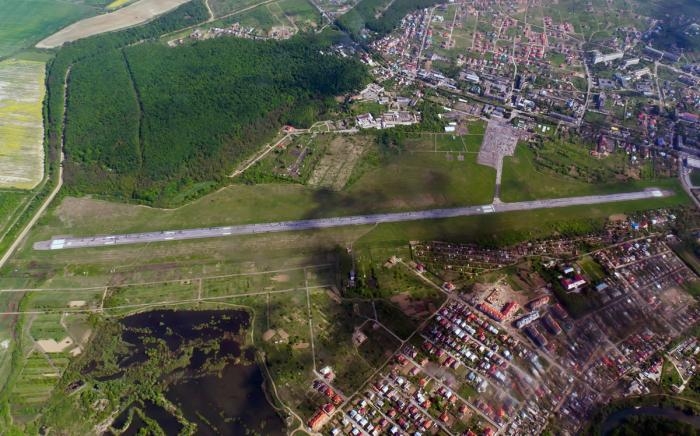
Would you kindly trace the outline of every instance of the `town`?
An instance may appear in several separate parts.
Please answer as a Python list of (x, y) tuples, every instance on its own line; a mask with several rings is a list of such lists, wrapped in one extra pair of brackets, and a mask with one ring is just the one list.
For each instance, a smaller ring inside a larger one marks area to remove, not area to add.
[[(322, 368), (310, 388), (319, 410), (306, 422), (310, 430), (332, 435), (345, 434), (361, 435), (446, 434), (488, 435), (499, 434), (538, 434), (555, 423), (555, 428), (570, 435), (579, 433), (599, 405), (611, 400), (660, 390), (662, 368), (672, 364), (678, 369), (680, 382), (672, 389), (681, 393), (694, 373), (700, 349), (696, 337), (684, 335), (700, 320), (700, 310), (687, 292), (700, 285), (700, 279), (670, 248), (680, 242), (667, 232), (675, 217), (662, 209), (648, 215), (610, 222), (604, 232), (574, 239), (551, 239), (500, 249), (487, 249), (474, 245), (416, 241), (411, 244), (412, 260), (390, 258), (382, 268), (402, 268), (444, 294), (444, 302), (419, 328), (357, 392), (340, 395), (334, 387), (335, 375), (331, 367)], [(354, 346), (360, 349), (375, 333), (388, 328), (377, 320), (367, 320), (373, 327), (353, 335)]]
[[(685, 434), (700, 424), (700, 5), (691, 0), (154, 0), (118, 0), (111, 2), (61, 2), (59, 10), (33, 11), (30, 3), (4, 8), (19, 21), (54, 13), (53, 21), (27, 37), (23, 28), (7, 47), (0, 42), (0, 126), (10, 126), (1, 139), (0, 206), (0, 434), (216, 434), (325, 435), (336, 436)], [(160, 5), (158, 11), (140, 12), (150, 1)], [(76, 7), (73, 19), (62, 13), (63, 8)]]

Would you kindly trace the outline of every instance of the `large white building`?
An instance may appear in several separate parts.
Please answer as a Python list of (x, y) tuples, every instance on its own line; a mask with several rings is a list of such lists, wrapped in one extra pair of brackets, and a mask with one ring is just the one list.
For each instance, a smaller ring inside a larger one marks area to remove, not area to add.
[(604, 62), (608, 62), (619, 59), (623, 58), (624, 54), (623, 52), (615, 52), (607, 54), (603, 54), (596, 50), (593, 50), (593, 63), (596, 64)]

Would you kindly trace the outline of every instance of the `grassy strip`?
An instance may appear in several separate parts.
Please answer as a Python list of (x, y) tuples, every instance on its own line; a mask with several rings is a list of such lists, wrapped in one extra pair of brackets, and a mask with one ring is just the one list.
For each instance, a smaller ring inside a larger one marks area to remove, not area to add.
[(645, 210), (688, 205), (690, 201), (679, 187), (673, 191), (677, 194), (667, 197), (607, 204), (577, 206), (562, 208), (544, 209), (472, 216), (428, 221), (419, 221), (378, 225), (355, 244), (384, 246), (414, 240), (472, 241), (491, 246), (504, 246), (527, 240), (532, 240), (553, 235), (577, 235), (587, 233), (601, 229), (606, 219), (611, 215), (619, 213), (630, 213)]
[[(582, 176), (566, 176), (555, 172), (547, 168), (543, 168), (535, 162), (536, 157), (534, 151), (522, 144), (517, 147), (515, 155), (504, 159), (501, 199), (507, 202), (525, 201), (548, 198), (605, 194), (637, 191), (651, 186), (664, 187), (675, 184), (667, 179), (629, 180), (624, 182), (604, 183), (589, 183), (581, 179)], [(591, 172), (594, 165), (593, 158), (589, 157), (585, 151), (568, 146), (567, 153), (572, 156), (573, 161), (563, 160), (573, 167), (587, 174)], [(600, 162), (600, 175), (603, 180), (615, 180), (616, 174), (624, 170), (625, 164), (621, 161), (625, 156), (611, 156)], [(547, 145), (543, 154), (548, 159), (558, 159), (562, 158)]]

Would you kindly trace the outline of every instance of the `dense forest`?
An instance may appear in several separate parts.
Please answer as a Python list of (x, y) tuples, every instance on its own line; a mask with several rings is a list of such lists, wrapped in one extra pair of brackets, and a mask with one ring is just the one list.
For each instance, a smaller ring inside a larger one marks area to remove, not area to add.
[(375, 37), (381, 37), (388, 34), (400, 25), (402, 18), (413, 11), (433, 6), (441, 2), (438, 0), (404, 0), (391, 2), (387, 9), (383, 0), (361, 0), (356, 6), (338, 19), (337, 23), (339, 27), (347, 32), (357, 41), (363, 41), (362, 33), (362, 29), (366, 28), (375, 33)]
[(67, 188), (83, 193), (115, 195), (151, 203), (166, 204), (180, 192), (198, 183), (221, 180), (231, 171), (233, 164), (268, 140), (286, 123), (306, 128), (334, 103), (333, 96), (357, 89), (367, 81), (366, 69), (358, 61), (320, 53), (327, 47), (314, 36), (304, 35), (283, 42), (224, 38), (212, 39), (171, 49), (159, 43), (142, 43), (119, 49), (110, 49), (75, 63), (70, 76), (65, 138), (65, 177)]
[[(125, 62), (119, 51), (114, 50), (97, 55), (89, 62), (79, 62), (72, 69), (67, 105), (67, 113), (65, 138), (69, 163), (78, 161), (83, 162), (102, 161), (105, 167), (112, 169), (119, 174), (127, 173), (140, 166), (139, 133), (139, 105)], [(66, 175), (76, 177), (70, 171)], [(95, 130), (95, 125), (100, 126), (99, 130)]]
[(60, 142), (63, 135), (64, 103), (64, 81), (70, 68), (78, 61), (101, 55), (108, 51), (141, 41), (155, 39), (160, 35), (205, 21), (209, 17), (207, 9), (202, 0), (195, 0), (181, 6), (170, 12), (142, 26), (127, 29), (122, 31), (103, 34), (68, 43), (61, 48), (47, 66), (47, 95), (46, 99), (47, 121), (47, 136), (49, 160), (49, 170), (53, 170), (53, 166), (58, 162), (57, 156), (60, 151), (61, 146)]

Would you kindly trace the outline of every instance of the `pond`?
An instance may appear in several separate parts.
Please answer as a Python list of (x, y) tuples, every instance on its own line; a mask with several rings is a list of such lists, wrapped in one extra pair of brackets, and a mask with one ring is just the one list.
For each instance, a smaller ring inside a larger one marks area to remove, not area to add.
[(621, 425), (626, 418), (633, 416), (655, 416), (667, 418), (671, 420), (683, 422), (693, 426), (695, 428), (700, 430), (700, 416), (689, 415), (677, 409), (668, 407), (645, 406), (637, 408), (630, 408), (618, 411), (609, 415), (603, 423), (601, 427), (603, 435), (607, 435), (613, 430)]
[(266, 398), (262, 385), (264, 378), (258, 366), (228, 364), (220, 375), (213, 374), (191, 379), (171, 385), (165, 397), (181, 409), (186, 419), (199, 425), (197, 435), (237, 435), (250, 434), (251, 429), (259, 434), (274, 435), (285, 435), (284, 423)]

